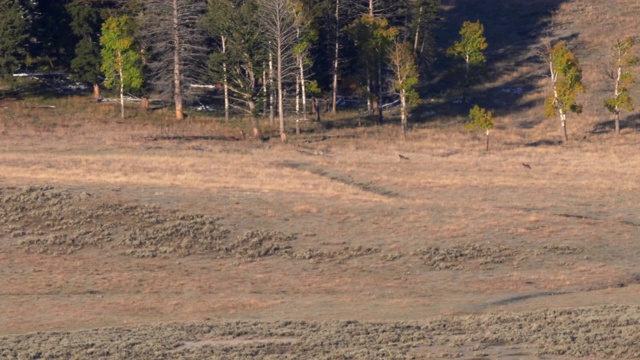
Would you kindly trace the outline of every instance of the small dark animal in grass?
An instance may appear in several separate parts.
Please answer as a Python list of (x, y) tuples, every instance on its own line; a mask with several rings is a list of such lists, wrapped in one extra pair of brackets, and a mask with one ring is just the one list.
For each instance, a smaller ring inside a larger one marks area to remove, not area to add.
[(401, 154), (398, 154), (398, 155), (401, 160), (409, 160), (409, 159), (408, 157)]
[(531, 169), (531, 166), (530, 165), (526, 163), (522, 163), (523, 167), (528, 168), (526, 169)]

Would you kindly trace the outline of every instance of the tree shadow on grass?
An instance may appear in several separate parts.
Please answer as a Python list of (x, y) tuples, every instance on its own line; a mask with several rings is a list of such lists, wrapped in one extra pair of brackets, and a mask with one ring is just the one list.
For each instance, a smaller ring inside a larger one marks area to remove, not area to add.
[(534, 147), (553, 146), (559, 146), (563, 144), (562, 141), (557, 140), (543, 139), (533, 142), (531, 142), (524, 145), (527, 147)]
[[(538, 90), (540, 77), (548, 76), (546, 66), (537, 55), (537, 51), (550, 27), (552, 16), (566, 0), (523, 0), (493, 1), (489, 2), (476, 0), (441, 0), (442, 6), (441, 14), (444, 19), (435, 31), (436, 43), (435, 53), (436, 59), (421, 76), (421, 81), (419, 91), (424, 103), (412, 110), (409, 122), (413, 124), (424, 124), (436, 121), (459, 121), (461, 117), (466, 117), (474, 103), (494, 111), (500, 116), (506, 116), (528, 110), (534, 106), (540, 106), (540, 102), (531, 102), (527, 97)], [(460, 69), (464, 63), (446, 56), (446, 49), (459, 39), (459, 31), (463, 21), (479, 21), (485, 26), (485, 34), (489, 46), (485, 53), (487, 58), (487, 67), (480, 73), (478, 85), (467, 92), (468, 96), (466, 103), (461, 101), (459, 84), (463, 75)], [(350, 116), (346, 118), (328, 120), (333, 128), (344, 128), (367, 127), (376, 125), (375, 117), (363, 116)], [(552, 36), (568, 40), (575, 40), (576, 34), (560, 28)], [(542, 121), (525, 119), (524, 128), (533, 128)], [(385, 124), (397, 123), (394, 117), (385, 114)], [(490, 86), (482, 85), (491, 82)]]
[[(640, 125), (640, 114), (630, 114), (625, 118), (620, 120), (620, 130), (623, 131), (627, 129), (637, 130)], [(598, 135), (599, 134), (604, 134), (611, 133), (615, 131), (615, 120), (605, 120), (597, 123), (592, 130), (592, 134)]]
[[(528, 109), (529, 104), (521, 102), (530, 94), (540, 90), (538, 86), (540, 78), (546, 76), (546, 67), (538, 55), (539, 48), (550, 27), (552, 15), (567, 0), (518, 0), (489, 2), (464, 0), (442, 0), (444, 21), (436, 31), (437, 43), (437, 57), (429, 72), (430, 78), (422, 92), (423, 97), (442, 97), (442, 101), (432, 104), (429, 110), (444, 115), (465, 115), (474, 104), (489, 108), (506, 115), (523, 111)], [(467, 90), (467, 102), (461, 102), (451, 90), (457, 87), (459, 80), (450, 69), (463, 65), (463, 61), (450, 58), (445, 55), (446, 49), (459, 39), (459, 31), (464, 21), (479, 21), (484, 25), (487, 42), (489, 46), (485, 52), (487, 66), (477, 86)], [(572, 33), (557, 31), (552, 36), (564, 39), (575, 39), (577, 35)], [(482, 82), (491, 82), (492, 86), (482, 86)]]
[[(303, 130), (303, 132), (306, 130), (312, 132), (320, 128), (325, 131), (331, 130), (374, 127), (374, 126), (379, 125), (377, 115), (372, 114), (364, 110), (347, 110), (345, 111), (340, 111), (337, 115), (329, 113), (322, 113), (320, 122), (316, 121), (313, 114), (309, 116), (309, 124), (315, 125), (307, 129)], [(388, 112), (383, 112), (383, 120), (382, 124), (384, 125), (397, 123), (394, 116), (393, 116)]]
[(47, 100), (64, 98), (69, 96), (80, 95), (88, 95), (92, 91), (88, 88), (83, 90), (79, 88), (73, 89), (69, 86), (70, 82), (62, 77), (58, 78), (53, 76), (40, 79), (24, 78), (16, 79), (11, 88), (0, 92), (0, 99), (4, 99), (9, 98), (17, 100), (23, 100), (31, 98), (37, 98)]

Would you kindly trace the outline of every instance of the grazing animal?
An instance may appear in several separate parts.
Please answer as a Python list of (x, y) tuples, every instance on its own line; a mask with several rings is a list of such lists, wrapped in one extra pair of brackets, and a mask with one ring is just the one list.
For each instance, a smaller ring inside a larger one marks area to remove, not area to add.
[(408, 157), (401, 154), (398, 154), (398, 155), (401, 160), (409, 160), (409, 159)]
[(523, 167), (528, 168), (526, 169), (531, 169), (531, 166), (530, 165), (526, 163), (522, 163)]

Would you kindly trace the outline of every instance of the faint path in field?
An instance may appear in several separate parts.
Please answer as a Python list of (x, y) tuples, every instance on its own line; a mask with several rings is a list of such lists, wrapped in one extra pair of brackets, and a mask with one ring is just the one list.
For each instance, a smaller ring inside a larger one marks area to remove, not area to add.
[(633, 285), (640, 284), (640, 273), (630, 274), (628, 278), (616, 283), (592, 286), (584, 288), (562, 291), (545, 291), (522, 294), (515, 295), (473, 306), (473, 311), (485, 311), (491, 307), (512, 305), (534, 299), (546, 297), (552, 297), (564, 295), (580, 294), (609, 289), (618, 289)]
[(402, 197), (399, 193), (376, 185), (370, 182), (364, 182), (355, 180), (347, 175), (338, 173), (331, 170), (324, 169), (308, 163), (295, 161), (285, 161), (277, 165), (292, 169), (311, 172), (312, 173), (329, 179), (341, 183), (352, 186), (364, 191), (391, 198), (398, 198)]
[(605, 221), (609, 220), (617, 222), (621, 224), (637, 227), (640, 227), (640, 223), (636, 221), (625, 219), (620, 220), (605, 216), (596, 216), (588, 214), (562, 212), (552, 211), (554, 210), (538, 207), (530, 207), (508, 206), (500, 206), (499, 208), (507, 210), (516, 210), (526, 212), (544, 214), (567, 218), (572, 218), (582, 220)]
[(485, 304), (485, 307), (498, 306), (509, 305), (513, 303), (524, 301), (535, 298), (542, 297), (547, 297), (566, 294), (569, 292), (538, 292), (536, 293), (526, 294), (509, 297), (504, 299), (491, 302)]

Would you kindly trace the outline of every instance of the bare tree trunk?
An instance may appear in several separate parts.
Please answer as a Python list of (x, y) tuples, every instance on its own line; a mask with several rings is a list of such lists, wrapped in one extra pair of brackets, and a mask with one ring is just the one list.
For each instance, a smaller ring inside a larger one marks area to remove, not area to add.
[(295, 109), (296, 115), (299, 115), (300, 109), (300, 79), (299, 75), (296, 75), (295, 86)]
[(277, 49), (276, 59), (277, 65), (277, 84), (278, 106), (278, 113), (280, 133), (281, 141), (286, 143), (286, 138), (284, 116), (284, 110), (283, 81), (282, 64), (283, 48), (282, 39), (278, 36), (276, 45)]
[(378, 123), (382, 125), (383, 119), (382, 97), (382, 71), (381, 56), (379, 56), (378, 59), (377, 69), (378, 75), (377, 81), (378, 91), (378, 100), (377, 98), (378, 106)]
[(566, 114), (563, 108), (563, 104), (560, 103), (559, 96), (556, 83), (557, 85), (558, 74), (554, 67), (553, 61), (549, 61), (549, 66), (554, 96), (554, 104), (558, 111), (560, 117), (562, 130), (563, 134), (563, 139), (565, 143), (568, 142), (568, 138), (566, 126)]
[(337, 113), (337, 103), (338, 81), (339, 57), (339, 35), (340, 31), (339, 10), (339, 0), (336, 0), (336, 7), (335, 18), (336, 22), (335, 43), (335, 49), (333, 65), (333, 73), (332, 96), (332, 109), (333, 113)]
[(372, 111), (372, 106), (371, 95), (372, 97), (371, 88), (371, 77), (370, 75), (368, 66), (367, 65), (366, 75), (366, 79), (367, 101), (367, 110), (370, 114)]
[[(225, 119), (225, 123), (229, 121), (229, 96), (228, 81), (227, 66), (226, 62), (222, 62), (223, 72), (223, 89), (224, 97)], [(221, 39), (222, 47), (222, 55), (226, 54), (226, 37), (222, 35)]]
[(136, 29), (138, 37), (145, 53), (143, 57), (147, 63), (147, 79), (154, 89), (154, 93), (166, 100), (173, 102), (177, 121), (185, 118), (183, 108), (187, 93), (184, 84), (195, 83), (201, 79), (208, 59), (204, 45), (207, 35), (203, 27), (197, 24), (199, 17), (206, 11), (206, 2), (202, 1), (180, 0), (146, 0), (137, 2), (143, 7), (137, 18), (138, 25)]
[(253, 133), (253, 138), (256, 139), (260, 139), (262, 135), (260, 130), (259, 129), (258, 122), (256, 117), (254, 113), (255, 108), (255, 104), (253, 101), (249, 101), (248, 105), (250, 110), (252, 114), (251, 118), (251, 122)]
[(489, 151), (489, 135), (490, 131), (488, 130), (486, 130), (486, 151)]
[(302, 116), (303, 120), (306, 120), (307, 116), (306, 101), (306, 90), (305, 81), (306, 83), (305, 74), (304, 61), (303, 57), (299, 57), (300, 69), (300, 84), (301, 90), (302, 112)]
[[(286, 142), (284, 99), (284, 92), (283, 83), (296, 74), (298, 65), (294, 53), (294, 47), (298, 39), (298, 33), (299, 25), (297, 22), (295, 11), (295, 5), (292, 0), (259, 0), (258, 4), (261, 6), (262, 15), (260, 19), (266, 38), (269, 39), (270, 55), (270, 64), (275, 65), (275, 75), (280, 136), (282, 141)], [(271, 58), (275, 55), (275, 59)]]
[(559, 109), (561, 121), (562, 126), (564, 142), (568, 142), (568, 138), (566, 122), (566, 113), (563, 111), (565, 110)]
[(406, 140), (408, 124), (407, 126), (407, 121), (406, 100), (406, 93), (404, 89), (403, 88), (400, 92), (401, 112), (401, 121), (402, 135), (404, 140)]
[(100, 97), (100, 89), (98, 84), (93, 84), (93, 93), (94, 99), (99, 99)]
[(262, 135), (260, 130), (259, 129), (258, 122), (255, 116), (251, 116), (251, 122), (253, 130), (253, 135), (255, 139), (257, 139), (261, 138)]
[(179, 30), (178, 5), (177, 0), (173, 0), (173, 29), (174, 51), (174, 98), (176, 114), (176, 120), (183, 120), (184, 116), (182, 102), (181, 82), (180, 73), (180, 38), (178, 28)]
[(462, 97), (462, 101), (465, 102), (466, 100), (466, 95), (467, 89), (469, 85), (470, 63), (470, 54), (467, 53), (465, 57), (465, 75), (463, 89)]
[(420, 29), (420, 24), (422, 20), (423, 8), (423, 6), (421, 6), (419, 10), (419, 17), (417, 23), (416, 30), (414, 36), (414, 41), (413, 49), (417, 54), (418, 48), (419, 39)]
[[(618, 65), (617, 72), (617, 76), (615, 84), (615, 99), (617, 100), (620, 94), (619, 88), (619, 84), (622, 76), (622, 67)], [(616, 134), (620, 135), (620, 115), (619, 117), (620, 111), (618, 104), (617, 106), (617, 102), (616, 100), (616, 105), (614, 110), (615, 118), (615, 128)], [(617, 61), (620, 62), (620, 60)]]
[[(267, 84), (268, 84), (266, 76), (266, 70), (263, 70), (263, 93), (264, 97), (263, 106), (263, 116), (266, 116), (267, 109), (268, 95)], [(262, 64), (265, 65), (263, 69), (266, 69), (266, 63)]]
[(119, 50), (117, 53), (117, 63), (119, 76), (120, 84), (120, 96), (121, 114), (121, 118), (125, 120), (124, 99), (124, 87), (123, 66), (123, 62), (122, 55)]
[(274, 105), (274, 97), (273, 74), (273, 66), (272, 53), (270, 50), (269, 55), (269, 117), (271, 126), (275, 126)]
[(313, 100), (313, 102), (316, 116), (316, 120), (319, 124), (321, 121), (321, 116), (320, 103), (319, 99), (317, 99), (314, 95)]

